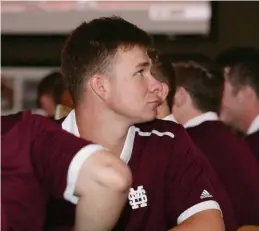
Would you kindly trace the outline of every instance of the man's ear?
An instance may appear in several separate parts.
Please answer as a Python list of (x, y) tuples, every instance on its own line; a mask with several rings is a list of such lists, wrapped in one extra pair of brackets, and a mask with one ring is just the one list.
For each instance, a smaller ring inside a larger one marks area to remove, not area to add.
[(105, 76), (97, 74), (93, 75), (89, 81), (90, 86), (94, 93), (100, 97), (101, 99), (105, 99), (107, 96), (108, 86), (107, 82), (107, 78), (105, 78)]
[(177, 87), (174, 97), (174, 104), (176, 107), (180, 107), (185, 104), (188, 98), (188, 92), (182, 87)]
[(165, 83), (160, 83), (162, 84), (162, 88), (161, 99), (163, 102), (165, 101), (167, 97), (169, 92), (169, 88), (167, 84)]

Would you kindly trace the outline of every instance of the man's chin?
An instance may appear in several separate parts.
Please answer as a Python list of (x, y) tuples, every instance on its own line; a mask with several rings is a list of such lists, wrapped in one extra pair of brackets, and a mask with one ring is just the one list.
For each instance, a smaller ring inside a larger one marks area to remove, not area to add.
[(155, 112), (154, 112), (146, 117), (145, 123), (146, 122), (153, 121), (155, 118), (156, 120), (157, 114), (156, 110)]
[(152, 114), (154, 115), (150, 115), (144, 116), (137, 121), (136, 124), (139, 123), (144, 123), (152, 121), (155, 119), (156, 119), (156, 113)]

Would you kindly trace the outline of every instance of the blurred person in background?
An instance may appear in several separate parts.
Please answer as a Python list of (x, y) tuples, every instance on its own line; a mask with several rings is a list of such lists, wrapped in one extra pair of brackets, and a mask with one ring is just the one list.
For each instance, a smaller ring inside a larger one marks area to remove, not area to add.
[(177, 122), (172, 112), (173, 100), (176, 89), (176, 83), (175, 74), (173, 66), (173, 62), (180, 62), (191, 60), (195, 60), (195, 61), (205, 65), (211, 62), (211, 59), (207, 56), (200, 53), (188, 54), (179, 54), (173, 55), (169, 57), (168, 55), (163, 55), (154, 49), (152, 51), (150, 48), (149, 53), (154, 63), (152, 67), (152, 71), (154, 76), (162, 83), (163, 89), (163, 97), (167, 99), (157, 108), (158, 113), (157, 117), (158, 119), (169, 120), (177, 123)]
[(152, 67), (151, 72), (153, 76), (161, 82), (162, 86), (162, 98), (165, 99), (158, 107), (157, 110), (157, 117), (155, 118), (171, 121), (177, 123), (176, 119), (175, 118), (172, 113), (173, 98), (176, 90), (175, 73), (172, 65), (169, 60), (166, 56), (159, 53), (158, 51), (154, 50), (149, 50), (149, 54), (152, 60)]
[(59, 72), (53, 72), (42, 79), (39, 84), (38, 87), (37, 103), (39, 107), (39, 108), (43, 109), (47, 117), (53, 118), (56, 119), (60, 119), (65, 116), (71, 111), (73, 107), (73, 103), (70, 94), (63, 81), (62, 74)]
[(8, 80), (5, 76), (1, 76), (1, 82), (0, 80), (1, 88), (1, 108), (4, 109), (12, 109), (14, 105), (14, 96), (12, 87), (8, 86)]
[(222, 100), (222, 107), (220, 115), (222, 121), (234, 127), (235, 129), (244, 134), (246, 140), (259, 162), (259, 49), (253, 48), (234, 48), (223, 52), (217, 57), (217, 61), (221, 66), (224, 73), (225, 83), (224, 92)]
[(256, 159), (246, 143), (241, 138), (237, 136), (225, 125), (219, 120), (218, 115), (221, 105), (221, 100), (224, 88), (224, 79), (219, 70), (212, 65), (208, 64), (206, 68), (193, 61), (188, 62), (176, 63), (174, 67), (176, 78), (176, 91), (173, 102), (173, 113), (177, 121), (183, 125), (187, 129), (188, 133), (194, 142), (207, 157), (219, 177), (227, 192), (232, 203), (237, 221), (239, 227), (247, 225), (259, 225), (259, 186), (258, 182), (259, 176), (259, 169)]

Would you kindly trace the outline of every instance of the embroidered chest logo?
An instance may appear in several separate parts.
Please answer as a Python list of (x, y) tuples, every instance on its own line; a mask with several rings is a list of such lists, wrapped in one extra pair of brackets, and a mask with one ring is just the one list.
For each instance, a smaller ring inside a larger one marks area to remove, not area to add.
[(147, 205), (147, 197), (146, 192), (143, 188), (143, 186), (138, 186), (136, 191), (134, 188), (131, 188), (128, 196), (129, 202), (129, 203), (132, 207), (132, 209), (137, 209), (141, 207), (146, 207)]

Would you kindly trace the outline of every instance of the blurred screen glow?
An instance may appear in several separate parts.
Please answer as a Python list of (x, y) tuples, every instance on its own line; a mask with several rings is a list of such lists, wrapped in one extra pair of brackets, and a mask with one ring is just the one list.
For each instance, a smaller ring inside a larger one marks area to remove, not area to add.
[(1, 10), (2, 16), (2, 34), (65, 34), (69, 32), (84, 21), (88, 21), (94, 18), (115, 15), (119, 16), (137, 25), (148, 32), (153, 34), (176, 35), (187, 35), (196, 34), (207, 35), (210, 31), (210, 23), (212, 12), (210, 1), (1, 1), (2, 6)]

